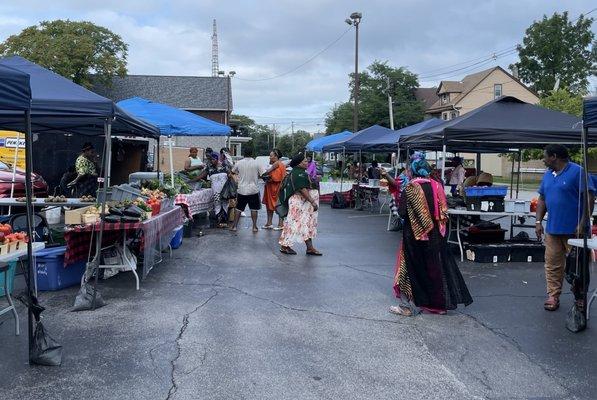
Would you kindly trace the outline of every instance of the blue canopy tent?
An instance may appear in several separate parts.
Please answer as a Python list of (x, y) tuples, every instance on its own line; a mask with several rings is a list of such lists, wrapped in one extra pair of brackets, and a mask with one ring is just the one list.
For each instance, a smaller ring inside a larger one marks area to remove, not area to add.
[(307, 151), (318, 152), (323, 152), (323, 146), (340, 141), (345, 140), (353, 136), (352, 132), (346, 130), (339, 133), (329, 135), (314, 139), (307, 143), (306, 148)]
[[(160, 135), (171, 137), (174, 136), (229, 136), (231, 129), (230, 127), (210, 120), (184, 110), (138, 97), (134, 97), (129, 99), (123, 100), (117, 103), (118, 106), (138, 118), (146, 121), (158, 127)], [(170, 139), (169, 143), (171, 184), (174, 186), (174, 173), (172, 151), (172, 142)]]
[(442, 124), (444, 121), (437, 118), (431, 118), (395, 131), (392, 131), (381, 136), (373, 139), (368, 143), (363, 146), (363, 151), (374, 152), (391, 152), (396, 150), (397, 148), (400, 137), (406, 136), (418, 133), (419, 131)]
[(396, 132), (388, 128), (383, 127), (379, 125), (373, 125), (373, 126), (360, 130), (355, 134), (343, 140), (334, 142), (323, 146), (323, 151), (329, 152), (330, 151), (339, 151), (356, 152), (362, 150), (365, 145), (375, 139), (387, 134)]

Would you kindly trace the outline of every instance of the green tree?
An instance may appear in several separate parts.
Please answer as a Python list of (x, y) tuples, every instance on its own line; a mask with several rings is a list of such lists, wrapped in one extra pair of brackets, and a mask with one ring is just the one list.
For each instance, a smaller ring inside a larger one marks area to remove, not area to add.
[(55, 20), (53, 21), (44, 21), (37, 25), (26, 28), (19, 34), (8, 37), (0, 46), (0, 52), (2, 56), (18, 55), (49, 69), (83, 86), (90, 88), (94, 84), (93, 74), (98, 82), (107, 86), (111, 85), (113, 76), (126, 76), (127, 54), (128, 46), (120, 36), (105, 28), (86, 21)]
[(594, 18), (585, 18), (582, 14), (576, 21), (569, 21), (567, 11), (562, 14), (555, 13), (549, 18), (545, 15), (541, 21), (536, 21), (527, 29), (522, 45), (518, 45), (519, 62), (509, 67), (517, 67), (520, 78), (539, 93), (547, 93), (553, 89), (558, 77), (560, 81), (560, 85), (569, 88), (572, 93), (583, 95), (587, 93), (588, 77), (596, 72), (597, 54), (597, 48), (594, 41), (595, 35), (591, 28)]
[(259, 156), (268, 155), (273, 147), (273, 139), (274, 133), (272, 129), (266, 125), (257, 124), (254, 120), (247, 116), (243, 115), (232, 115), (231, 120), (234, 124), (238, 124), (242, 128), (247, 130), (249, 136), (251, 137), (251, 141), (243, 146), (252, 146), (253, 150), (255, 156)]
[(547, 96), (540, 99), (540, 105), (548, 109), (560, 111), (580, 117), (582, 116), (582, 109), (583, 101), (582, 96), (574, 94), (565, 89), (560, 89), (553, 91)]
[[(388, 90), (392, 97), (394, 108), (394, 124), (397, 129), (419, 122), (424, 118), (424, 105), (414, 97), (414, 91), (419, 86), (417, 76), (404, 68), (396, 68), (389, 66), (387, 62), (375, 61), (364, 71), (359, 74), (359, 130), (375, 124), (390, 127), (388, 104)], [(351, 101), (342, 104), (329, 112), (326, 117), (326, 132), (330, 133), (345, 130), (353, 130), (353, 106)], [(349, 98), (354, 99), (354, 72), (350, 77), (349, 85), (351, 94)]]
[(283, 155), (291, 158), (295, 154), (301, 151), (303, 151), (307, 143), (312, 139), (309, 133), (303, 130), (299, 130), (292, 134), (282, 135), (278, 137), (276, 147), (281, 151)]

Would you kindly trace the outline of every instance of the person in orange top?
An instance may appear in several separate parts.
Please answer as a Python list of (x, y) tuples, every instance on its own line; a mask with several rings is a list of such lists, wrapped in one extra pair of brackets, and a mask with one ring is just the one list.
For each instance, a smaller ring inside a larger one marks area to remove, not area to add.
[(273, 216), (278, 197), (280, 186), (286, 175), (286, 166), (280, 159), (282, 155), (279, 149), (273, 149), (270, 153), (270, 167), (262, 176), (266, 183), (262, 203), (266, 206), (267, 214), (267, 221), (263, 228), (264, 229), (268, 229), (281, 230), (283, 226), (283, 218), (279, 219), (277, 228), (272, 226), (273, 220)]

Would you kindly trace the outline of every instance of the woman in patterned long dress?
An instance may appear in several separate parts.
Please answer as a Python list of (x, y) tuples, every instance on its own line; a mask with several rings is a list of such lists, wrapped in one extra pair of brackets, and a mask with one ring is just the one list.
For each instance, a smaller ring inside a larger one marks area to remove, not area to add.
[(472, 303), (472, 298), (454, 259), (449, 253), (447, 245), (447, 232), (446, 225), (448, 221), (446, 196), (442, 185), (429, 177), (431, 169), (422, 153), (410, 163), (413, 178), (407, 185), (401, 197), (399, 211), (404, 221), (403, 238), (399, 252), (394, 281), (394, 292), (402, 304), (390, 307), (390, 312), (406, 316), (416, 315), (418, 308), (430, 313), (445, 314), (447, 310), (453, 310), (460, 304), (468, 305)]
[(315, 184), (311, 180), (306, 170), (309, 163), (302, 152), (292, 158), (290, 165), (293, 168), (288, 178), (286, 192), (281, 200), (288, 205), (288, 213), (285, 220), (281, 236), (279, 240), (280, 248), (280, 252), (287, 254), (298, 254), (292, 249), (292, 245), (299, 242), (305, 242), (307, 249), (305, 254), (310, 255), (321, 256), (322, 253), (315, 249), (312, 242), (317, 233), (317, 226), (319, 194)]

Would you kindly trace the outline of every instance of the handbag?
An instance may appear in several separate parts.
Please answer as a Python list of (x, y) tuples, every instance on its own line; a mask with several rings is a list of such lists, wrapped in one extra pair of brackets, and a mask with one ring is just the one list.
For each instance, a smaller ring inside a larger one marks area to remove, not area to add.
[(228, 200), (236, 198), (237, 196), (238, 185), (237, 184), (232, 178), (228, 178), (226, 182), (224, 184), (220, 193), (220, 198), (224, 200)]
[(292, 174), (288, 174), (283, 180), (280, 187), (276, 204), (275, 209), (276, 214), (281, 218), (286, 218), (288, 214), (288, 202), (290, 198), (294, 193), (294, 187), (292, 179)]

